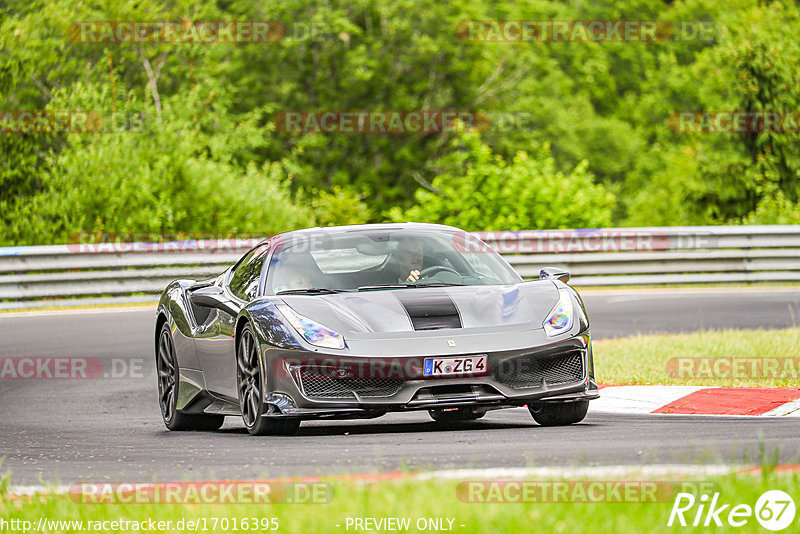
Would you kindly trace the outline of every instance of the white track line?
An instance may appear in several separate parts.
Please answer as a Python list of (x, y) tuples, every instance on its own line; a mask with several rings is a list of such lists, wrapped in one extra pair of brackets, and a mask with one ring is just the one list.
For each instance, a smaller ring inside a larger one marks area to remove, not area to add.
[(590, 410), (594, 412), (638, 414), (648, 414), (696, 391), (710, 388), (703, 386), (613, 386), (605, 387), (600, 390), (600, 398), (590, 402)]
[(443, 470), (418, 474), (414, 478), (420, 480), (436, 479), (449, 480), (488, 479), (492, 480), (509, 479), (631, 479), (640, 478), (645, 479), (671, 477), (698, 477), (721, 476), (747, 469), (751, 466), (733, 464), (729, 465), (711, 465), (655, 464), (648, 465), (569, 466), (549, 467), (469, 469)]
[(800, 417), (800, 399), (798, 399), (793, 401), (787, 402), (770, 411), (762, 415), (766, 416), (791, 417)]

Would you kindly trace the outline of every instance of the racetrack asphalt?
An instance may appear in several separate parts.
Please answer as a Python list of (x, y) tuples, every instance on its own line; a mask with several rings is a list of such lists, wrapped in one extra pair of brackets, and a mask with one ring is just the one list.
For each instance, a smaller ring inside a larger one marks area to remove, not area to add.
[[(547, 428), (536, 425), (525, 409), (492, 411), (482, 420), (455, 427), (443, 427), (431, 421), (426, 412), (391, 414), (375, 420), (304, 422), (296, 437), (250, 437), (237, 417), (229, 417), (220, 432), (176, 433), (165, 430), (157, 408), (152, 348), (153, 308), (0, 314), (0, 357), (95, 357), (107, 362), (113, 359), (142, 363), (142, 368), (123, 377), (88, 380), (0, 380), (0, 458), (5, 458), (0, 472), (11, 472), (11, 484), (66, 483), (77, 481), (156, 481), (254, 478), (411, 470), (560, 465), (757, 462), (760, 443), (769, 451), (779, 450), (781, 463), (800, 463), (800, 436), (797, 419), (606, 414), (592, 411), (583, 423), (571, 427)], [(727, 328), (782, 328), (796, 325), (800, 314), (800, 289), (604, 291), (584, 293), (595, 339), (654, 332), (672, 332)]]

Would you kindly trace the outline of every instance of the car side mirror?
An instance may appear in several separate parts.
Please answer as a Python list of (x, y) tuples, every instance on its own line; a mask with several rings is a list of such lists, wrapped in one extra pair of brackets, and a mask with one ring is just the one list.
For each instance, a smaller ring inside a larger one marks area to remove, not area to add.
[(540, 270), (539, 275), (539, 279), (553, 280), (557, 280), (561, 281), (565, 283), (569, 282), (571, 276), (569, 271), (555, 267), (545, 267)]
[(190, 298), (193, 304), (203, 307), (219, 309), (235, 317), (239, 312), (225, 295), (223, 289), (213, 284), (212, 286), (204, 287), (192, 292)]

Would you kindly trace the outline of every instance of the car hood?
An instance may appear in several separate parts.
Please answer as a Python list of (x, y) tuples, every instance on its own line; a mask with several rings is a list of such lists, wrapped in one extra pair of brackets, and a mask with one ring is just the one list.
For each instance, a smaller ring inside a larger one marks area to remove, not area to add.
[(346, 336), (350, 333), (375, 333), (408, 332), (446, 328), (470, 329), (491, 327), (524, 325), (534, 329), (542, 329), (542, 323), (559, 299), (558, 289), (553, 281), (533, 281), (514, 285), (419, 288), (354, 292), (325, 295), (288, 295), (272, 298), (273, 302), (283, 301), (297, 312)]

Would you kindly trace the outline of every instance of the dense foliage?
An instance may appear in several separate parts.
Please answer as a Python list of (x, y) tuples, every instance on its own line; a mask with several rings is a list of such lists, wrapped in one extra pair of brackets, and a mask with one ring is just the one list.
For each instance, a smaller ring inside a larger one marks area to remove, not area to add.
[[(0, 111), (85, 110), (135, 119), (106, 133), (0, 133), (0, 244), (58, 243), (79, 232), (275, 232), (303, 226), (394, 220), (440, 221), (473, 230), (492, 229), (743, 223), (800, 223), (800, 136), (797, 132), (689, 133), (674, 130), (674, 114), (688, 110), (800, 111), (800, 8), (791, 0), (578, 1), (567, 3), (545, 1), (399, 0), (172, 1), (6, 0), (0, 7)], [(280, 41), (247, 43), (87, 43), (74, 39), (74, 22), (75, 21), (281, 21), (286, 33)], [(276, 127), (276, 115), (288, 111), (464, 110), (480, 113), (493, 119), (472, 131), (439, 133), (285, 133)], [(675, 30), (660, 42), (476, 42), (462, 39), (463, 20), (658, 20)]]

